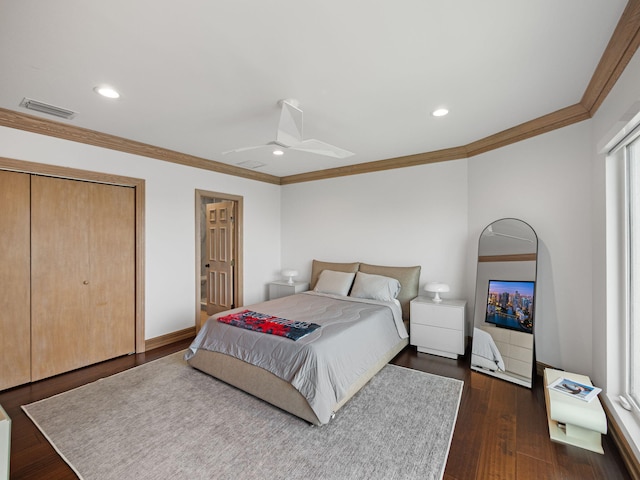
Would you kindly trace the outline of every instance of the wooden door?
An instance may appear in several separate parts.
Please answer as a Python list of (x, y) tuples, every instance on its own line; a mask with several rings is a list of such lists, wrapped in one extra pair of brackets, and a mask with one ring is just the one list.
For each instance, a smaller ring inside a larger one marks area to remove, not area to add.
[(207, 259), (207, 313), (211, 315), (234, 307), (234, 268), (235, 264), (234, 239), (234, 202), (220, 202), (206, 205), (207, 232), (206, 237)]
[(134, 295), (134, 242), (132, 189), (71, 180), (33, 176), (31, 198), (32, 264), (32, 316), (31, 320), (32, 346), (32, 380), (34, 381), (134, 351), (135, 332)]
[(90, 321), (89, 340), (91, 347), (89, 354), (88, 363), (94, 363), (135, 352), (135, 192), (133, 188), (110, 185), (90, 184), (89, 238), (90, 294), (90, 310), (84, 319)]
[(0, 171), (0, 333), (0, 390), (27, 383), (31, 380), (30, 329), (30, 175), (21, 173)]
[(32, 245), (32, 380), (34, 381), (83, 366), (88, 355), (87, 343), (89, 323), (80, 321), (85, 315), (89, 316), (89, 260), (87, 255), (89, 242), (87, 205), (89, 200), (89, 183), (35, 176), (32, 179), (32, 207), (31, 211)]

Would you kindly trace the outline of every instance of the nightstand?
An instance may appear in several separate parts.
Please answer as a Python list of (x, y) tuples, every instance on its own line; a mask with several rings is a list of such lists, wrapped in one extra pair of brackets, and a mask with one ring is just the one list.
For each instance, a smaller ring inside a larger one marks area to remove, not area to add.
[(410, 302), (410, 344), (416, 346), (418, 351), (455, 359), (465, 351), (465, 311), (466, 301), (460, 300), (443, 300), (439, 303), (433, 302), (429, 297), (417, 297)]
[(269, 300), (270, 300), (307, 291), (309, 288), (309, 283), (300, 281), (291, 283), (289, 283), (286, 281), (275, 281), (269, 283)]

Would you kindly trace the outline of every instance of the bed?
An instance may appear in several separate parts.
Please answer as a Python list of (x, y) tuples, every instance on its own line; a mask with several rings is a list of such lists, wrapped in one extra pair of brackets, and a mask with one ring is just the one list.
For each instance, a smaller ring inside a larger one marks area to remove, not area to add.
[[(238, 308), (217, 314), (209, 318), (184, 356), (191, 366), (272, 404), (315, 425), (327, 424), (335, 413), (382, 368), (408, 344), (409, 301), (418, 295), (419, 267), (391, 267), (358, 263), (338, 263), (313, 260), (310, 291)], [(219, 321), (243, 314), (247, 310), (286, 319), (316, 324), (319, 328), (297, 340), (245, 329)]]

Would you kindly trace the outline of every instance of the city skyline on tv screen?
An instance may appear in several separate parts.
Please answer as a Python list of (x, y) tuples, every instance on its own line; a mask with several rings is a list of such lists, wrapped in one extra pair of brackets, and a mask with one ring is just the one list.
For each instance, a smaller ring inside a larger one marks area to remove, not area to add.
[(533, 333), (533, 318), (535, 283), (534, 281), (512, 281), (490, 280), (488, 285), (486, 317), (485, 321), (500, 327), (529, 333)]

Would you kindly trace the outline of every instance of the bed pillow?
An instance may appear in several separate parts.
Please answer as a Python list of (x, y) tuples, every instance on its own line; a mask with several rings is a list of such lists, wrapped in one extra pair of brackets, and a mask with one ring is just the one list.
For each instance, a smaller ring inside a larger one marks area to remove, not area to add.
[(418, 295), (418, 286), (421, 268), (420, 266), (403, 267), (383, 266), (361, 263), (358, 270), (364, 273), (380, 275), (398, 279), (401, 285), (401, 290), (397, 298), (402, 307), (403, 317), (404, 321), (409, 321), (410, 311), (410, 301)]
[(328, 262), (316, 260), (314, 259), (312, 263), (312, 270), (310, 282), (310, 288), (313, 290), (320, 274), (324, 270), (329, 270), (341, 272), (354, 272), (352, 273), (358, 272), (359, 262), (344, 263)]
[(397, 279), (380, 275), (368, 274), (361, 272), (357, 272), (350, 296), (359, 298), (386, 301), (392, 301), (397, 298), (401, 288), (400, 282)]
[(328, 270), (323, 270), (320, 274), (314, 290), (315, 292), (347, 296), (352, 285), (355, 273), (343, 272)]

